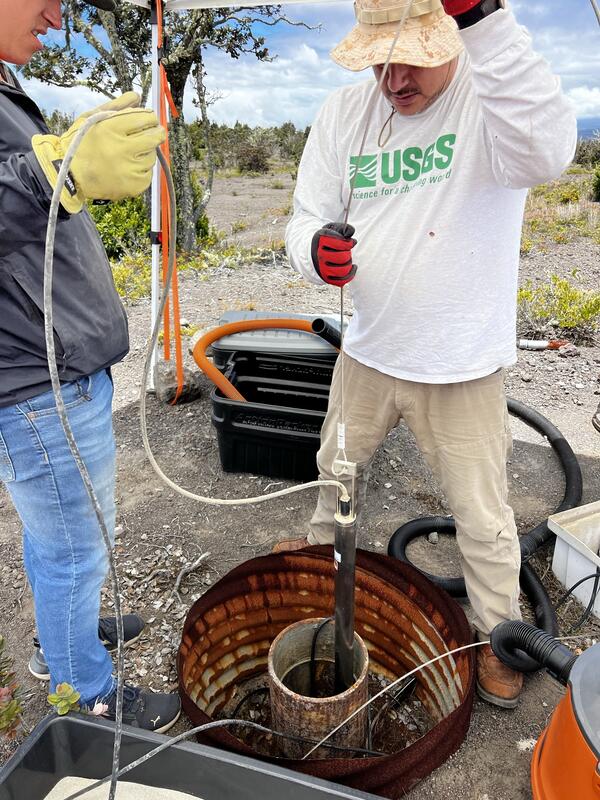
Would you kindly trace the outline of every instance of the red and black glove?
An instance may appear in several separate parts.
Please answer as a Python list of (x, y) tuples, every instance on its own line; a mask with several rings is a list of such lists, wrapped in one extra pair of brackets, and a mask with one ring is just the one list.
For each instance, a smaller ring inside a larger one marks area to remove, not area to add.
[(357, 268), (352, 262), (352, 249), (356, 244), (356, 240), (352, 237), (355, 231), (352, 225), (341, 223), (329, 223), (315, 233), (312, 242), (312, 259), (315, 270), (322, 280), (329, 284), (341, 287), (350, 282), (355, 276)]
[(504, 0), (442, 0), (445, 12), (456, 20), (459, 28), (462, 29), (472, 26), (491, 13), (504, 7)]
[(479, 4), (482, 0), (442, 0), (445, 12), (449, 15), (455, 17), (467, 12)]

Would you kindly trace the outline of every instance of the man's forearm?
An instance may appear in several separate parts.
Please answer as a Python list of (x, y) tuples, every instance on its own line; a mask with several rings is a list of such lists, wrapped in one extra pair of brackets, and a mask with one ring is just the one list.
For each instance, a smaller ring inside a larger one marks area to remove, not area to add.
[(526, 30), (518, 25), (511, 11), (507, 9), (491, 14), (479, 23), (462, 31), (463, 41), (471, 59), (474, 89), (481, 104), (487, 144), (495, 175), (501, 184), (513, 188), (525, 188), (558, 177), (572, 159), (577, 139), (576, 119), (573, 110), (561, 90), (559, 79), (553, 74), (547, 62), (533, 50), (530, 37)]

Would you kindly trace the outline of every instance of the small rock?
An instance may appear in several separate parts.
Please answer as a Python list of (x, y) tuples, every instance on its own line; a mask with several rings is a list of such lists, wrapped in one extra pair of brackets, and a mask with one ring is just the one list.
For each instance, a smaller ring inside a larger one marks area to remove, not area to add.
[(522, 381), (527, 383), (532, 381), (532, 375), (528, 373), (522, 373), (521, 375), (521, 379)]
[(575, 386), (576, 389), (585, 389), (584, 384), (580, 383), (576, 383)]
[(390, 482), (384, 484), (384, 488), (388, 489), (392, 488), (392, 483), (388, 483)]
[(439, 541), (439, 534), (435, 531), (432, 532), (428, 534), (428, 541), (432, 544), (437, 544)]
[(378, 548), (384, 548), (384, 544), (378, 541), (375, 541), (374, 544), (375, 547)]
[(519, 751), (524, 752), (532, 752), (537, 742), (537, 739), (531, 738), (527, 739), (521, 740), (517, 742), (517, 747)]
[(558, 349), (558, 355), (564, 358), (575, 357), (580, 356), (580, 349), (570, 343)]

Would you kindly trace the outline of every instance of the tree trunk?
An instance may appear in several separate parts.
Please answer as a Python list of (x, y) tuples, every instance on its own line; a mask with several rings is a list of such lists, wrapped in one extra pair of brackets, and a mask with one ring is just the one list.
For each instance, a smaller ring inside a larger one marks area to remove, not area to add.
[(200, 108), (202, 125), (206, 149), (206, 156), (207, 176), (206, 181), (203, 186), (203, 196), (200, 203), (196, 206), (194, 219), (197, 222), (205, 211), (212, 194), (214, 179), (216, 168), (210, 133), (210, 120), (208, 114), (208, 103), (206, 93), (206, 88), (204, 82), (204, 70), (203, 63), (201, 62), (194, 67), (193, 75), (196, 87), (197, 97), (195, 101), (195, 105)]
[[(189, 139), (183, 115), (176, 119), (172, 120), (170, 127), (170, 136), (172, 167), (178, 203), (178, 247), (187, 253), (195, 250), (196, 238), (194, 203), (190, 172), (190, 148)], [(193, 61), (178, 61), (174, 68), (168, 68), (168, 77), (174, 102), (178, 110), (182, 111), (185, 86)]]

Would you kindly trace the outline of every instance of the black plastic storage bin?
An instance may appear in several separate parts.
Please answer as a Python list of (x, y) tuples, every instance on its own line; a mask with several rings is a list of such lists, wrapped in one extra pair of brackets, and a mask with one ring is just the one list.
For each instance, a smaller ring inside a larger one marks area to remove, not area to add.
[(221, 465), (226, 472), (248, 472), (275, 478), (298, 480), (311, 480), (317, 477), (316, 454), (319, 448), (321, 429), (326, 413), (334, 364), (326, 361), (264, 356), (246, 353), (234, 355), (225, 374), (248, 402), (227, 399), (217, 388), (212, 393), (212, 420), (217, 430)]
[[(138, 784), (183, 792), (205, 800), (342, 800), (376, 800), (375, 796), (314, 778), (247, 757), (232, 754), (210, 747), (188, 742), (172, 746), (130, 772), (123, 779)], [(40, 723), (20, 748), (0, 771), (0, 800), (43, 800), (57, 783), (68, 776), (91, 779), (103, 778), (111, 772), (114, 735), (114, 724), (107, 721), (80, 715), (70, 715), (66, 717), (50, 716)], [(168, 737), (124, 726), (120, 766), (125, 766), (166, 741)]]

